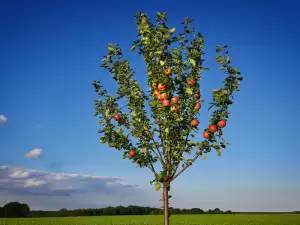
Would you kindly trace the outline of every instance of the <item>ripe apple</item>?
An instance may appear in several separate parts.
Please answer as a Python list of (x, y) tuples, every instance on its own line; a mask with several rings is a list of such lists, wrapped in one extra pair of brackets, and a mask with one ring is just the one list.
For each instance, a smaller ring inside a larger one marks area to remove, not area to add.
[(155, 83), (153, 83), (151, 84), (152, 88), (156, 88), (157, 86), (157, 84)]
[(159, 101), (163, 100), (162, 97), (162, 96), (163, 95), (159, 94), (158, 93), (157, 98)]
[(170, 101), (166, 99), (162, 101), (163, 106), (167, 107), (170, 106)]
[(178, 105), (173, 105), (175, 106), (171, 106), (170, 110), (173, 111), (178, 111), (179, 108)]
[(167, 94), (165, 93), (163, 93), (160, 95), (162, 100), (167, 99)]
[(158, 96), (159, 95), (159, 91), (158, 90), (154, 90), (153, 94), (155, 95), (153, 96)]
[(213, 133), (217, 131), (217, 126), (214, 124), (213, 124), (209, 126), (209, 130), (212, 134)]
[(188, 81), (188, 85), (193, 86), (195, 83), (195, 79), (191, 78), (193, 79), (189, 79)]
[(168, 76), (171, 75), (172, 71), (171, 69), (166, 69), (168, 70), (165, 70), (164, 74)]
[(134, 150), (130, 150), (129, 153), (130, 157), (134, 157), (135, 153), (135, 151)]
[(206, 139), (208, 139), (210, 135), (207, 131), (204, 131), (203, 133), (203, 137)]
[(158, 84), (158, 90), (161, 91), (165, 90), (165, 85), (162, 84)]
[(195, 127), (196, 126), (198, 126), (199, 122), (197, 119), (193, 119), (191, 122), (191, 125)]
[(118, 121), (118, 120), (122, 119), (121, 118), (120, 114), (117, 113), (114, 117), (114, 119)]
[(195, 105), (195, 109), (200, 109), (201, 107), (201, 105), (198, 101)]
[(220, 128), (224, 128), (226, 125), (226, 120), (221, 120), (220, 121), (219, 120), (217, 124)]
[(175, 96), (171, 99), (174, 104), (177, 104), (179, 99), (177, 98), (179, 97)]

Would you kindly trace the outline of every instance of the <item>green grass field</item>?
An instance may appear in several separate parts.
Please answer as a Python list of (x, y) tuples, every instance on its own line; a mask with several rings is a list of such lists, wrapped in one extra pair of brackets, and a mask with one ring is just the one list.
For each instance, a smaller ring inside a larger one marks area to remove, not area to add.
[[(182, 225), (186, 224), (201, 225), (270, 225), (300, 225), (300, 215), (247, 215), (242, 215), (175, 215), (171, 217), (171, 225)], [(130, 225), (145, 224), (154, 225), (159, 224), (163, 224), (163, 216), (103, 216), (101, 217), (85, 217), (53, 218), (34, 218), (14, 219), (0, 218), (0, 225), (69, 225), (106, 225), (104, 224), (112, 225), (114, 224), (119, 225), (124, 224)]]

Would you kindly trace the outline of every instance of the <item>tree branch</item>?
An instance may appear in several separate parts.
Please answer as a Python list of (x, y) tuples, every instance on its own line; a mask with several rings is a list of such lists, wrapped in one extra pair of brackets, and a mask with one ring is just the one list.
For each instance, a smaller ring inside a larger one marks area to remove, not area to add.
[(175, 180), (180, 174), (184, 172), (187, 168), (191, 166), (200, 155), (201, 154), (196, 154), (192, 160), (192, 162), (183, 167), (182, 170), (181, 170), (174, 176), (173, 177), (171, 181)]
[(159, 147), (158, 147), (156, 142), (153, 137), (147, 134), (153, 142), (153, 143), (155, 146), (157, 150), (157, 153), (151, 146), (151, 149), (154, 153), (159, 161), (160, 161), (163, 166), (165, 165), (165, 162), (164, 162), (161, 154), (159, 150)]
[[(157, 174), (151, 161), (150, 161), (148, 166), (147, 167), (152, 171), (156, 178)], [(149, 166), (150, 164), (150, 168)], [(149, 153), (148, 152), (148, 154), (149, 154)]]
[[(172, 175), (173, 178), (174, 176), (175, 175), (180, 164), (180, 159), (176, 165), (176, 167), (173, 174)], [(185, 151), (187, 142), (188, 140), (188, 138), (191, 132), (189, 132), (186, 137), (184, 148), (184, 151), (182, 153)]]

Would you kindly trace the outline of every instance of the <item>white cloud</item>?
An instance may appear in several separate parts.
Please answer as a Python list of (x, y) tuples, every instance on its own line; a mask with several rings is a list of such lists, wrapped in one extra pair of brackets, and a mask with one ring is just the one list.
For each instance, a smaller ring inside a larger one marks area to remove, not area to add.
[(37, 180), (36, 178), (32, 178), (27, 180), (24, 182), (24, 187), (34, 187), (39, 186), (47, 183), (45, 182), (47, 181), (41, 180)]
[(29, 177), (29, 173), (27, 171), (17, 170), (15, 171), (11, 174), (10, 173), (9, 177), (14, 178), (25, 178)]
[(31, 151), (25, 154), (25, 158), (36, 158), (40, 157), (41, 154), (43, 150), (41, 149), (36, 148)]
[(0, 115), (0, 123), (4, 123), (8, 120), (7, 119), (4, 115)]
[[(56, 210), (62, 208), (69, 208), (67, 209), (86, 207), (86, 208), (95, 207), (101, 207), (107, 205), (120, 205), (139, 204), (141, 200), (146, 206), (153, 197), (146, 196), (148, 191), (134, 184), (131, 184), (125, 181), (124, 177), (114, 177), (61, 173), (53, 173), (45, 171), (16, 168), (4, 166), (0, 166), (0, 206), (4, 204), (8, 201), (23, 201), (30, 205), (31, 208), (35, 209)], [(159, 197), (154, 200), (158, 202)], [(150, 193), (154, 193), (152, 189)]]
[[(138, 186), (133, 183), (141, 181), (138, 176), (134, 177), (133, 182), (128, 183), (128, 180), (122, 177), (95, 176), (89, 175), (62, 173), (55, 173), (44, 171), (19, 168), (14, 168), (7, 166), (0, 166), (0, 207), (8, 202), (17, 201), (29, 204), (31, 209), (56, 210), (63, 208), (71, 209), (82, 208), (99, 208), (111, 205), (113, 206), (122, 205), (139, 205), (161, 207), (161, 192), (156, 192), (153, 186), (146, 182), (144, 183), (145, 187)], [(201, 183), (197, 183), (192, 180), (188, 179), (188, 184), (176, 181), (172, 186), (170, 206), (174, 207), (185, 208), (199, 207), (206, 210), (218, 207), (223, 210), (246, 211), (294, 211), (299, 210), (300, 194), (300, 183), (288, 183), (281, 187), (271, 184), (263, 188), (263, 183), (255, 184), (257, 183), (232, 183), (221, 181), (214, 182), (211, 180), (208, 182), (203, 182), (209, 180), (209, 174), (203, 174)], [(219, 180), (218, 176), (215, 180)]]

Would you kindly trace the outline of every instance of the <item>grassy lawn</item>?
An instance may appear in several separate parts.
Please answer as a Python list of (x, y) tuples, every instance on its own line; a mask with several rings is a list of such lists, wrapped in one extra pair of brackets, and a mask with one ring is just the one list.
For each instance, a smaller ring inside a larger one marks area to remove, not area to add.
[[(289, 215), (175, 215), (171, 217), (171, 224), (176, 225), (184, 224), (215, 225), (236, 225), (240, 224), (255, 225), (264, 225), (268, 224), (273, 225), (300, 225), (300, 215), (294, 215)], [(129, 225), (142, 224), (147, 224), (151, 225), (162, 224), (163, 220), (163, 216), (103, 216), (101, 217), (84, 217), (54, 218), (34, 218), (14, 219), (0, 218), (0, 225), (70, 225), (100, 225), (125, 224)]]

